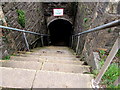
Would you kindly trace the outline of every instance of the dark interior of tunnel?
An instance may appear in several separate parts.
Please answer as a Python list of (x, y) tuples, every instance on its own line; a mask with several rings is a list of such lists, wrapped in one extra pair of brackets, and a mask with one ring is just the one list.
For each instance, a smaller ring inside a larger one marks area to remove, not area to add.
[(48, 25), (49, 32), (50, 30), (50, 35), (51, 45), (58, 46), (69, 46), (70, 41), (69, 43), (72, 31), (72, 25), (69, 21), (62, 19), (58, 19), (53, 21)]

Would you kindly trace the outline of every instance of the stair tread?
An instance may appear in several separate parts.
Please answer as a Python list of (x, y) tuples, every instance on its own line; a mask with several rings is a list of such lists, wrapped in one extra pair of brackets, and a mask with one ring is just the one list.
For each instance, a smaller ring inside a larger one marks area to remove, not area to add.
[(47, 62), (48, 63), (61, 64), (70, 65), (68, 64), (73, 65), (81, 65), (85, 62), (77, 61), (63, 60), (48, 60), (39, 62), (37, 61), (28, 61), (30, 62), (26, 61), (22, 61), (8, 60), (0, 60), (0, 66), (3, 67), (7, 67), (18, 68), (31, 69), (39, 70), (42, 66), (42, 65), (45, 61), (45, 64)]
[(42, 66), (42, 62), (28, 61), (30, 62), (22, 61), (15, 61), (11, 60), (7, 61), (6, 60), (2, 60), (1, 62), (0, 60), (1, 65), (2, 63), (1, 67), (7, 67), (16, 68), (20, 68), (29, 69), (40, 70)]
[(49, 60), (53, 59), (64, 60), (80, 60), (78, 58), (72, 57), (64, 57), (60, 56), (62, 57), (52, 56), (40, 56), (40, 58), (44, 58)]
[(75, 73), (79, 73), (90, 72), (90, 68), (89, 70), (90, 66), (81, 65), (77, 65), (71, 64), (73, 65), (69, 64), (63, 64), (57, 63), (45, 62), (42, 67), (42, 70), (52, 71), (61, 72), (66, 72)]
[(36, 70), (32, 70), (20, 69), (17, 68), (17, 69), (10, 68), (0, 67), (0, 72), (2, 75), (0, 79), (3, 79), (1, 80), (0, 81), (2, 81), (2, 83), (0, 83), (2, 87), (15, 88), (31, 88), (33, 84), (33, 88), (91, 88), (91, 79), (93, 78), (92, 75), (87, 74), (73, 73), (64, 73), (60, 72), (44, 71), (38, 70), (36, 74), (35, 75)]
[(38, 57), (33, 57), (35, 56), (29, 57), (17, 56), (11, 56), (11, 60), (22, 61), (41, 61), (39, 59), (41, 58)]
[[(90, 75), (78, 74), (61, 73), (56, 72), (44, 71), (38, 71), (36, 75), (36, 78), (33, 85), (33, 88), (40, 88), (38, 87), (45, 88), (91, 88), (91, 81), (92, 77)], [(40, 82), (41, 81), (43, 82)]]
[(33, 55), (34, 56), (11, 56), (11, 60), (24, 61), (38, 61), (51, 60), (69, 60), (73, 61), (80, 60), (78, 58), (64, 57), (50, 56), (37, 56), (37, 57)]
[(74, 60), (46, 60), (46, 62), (59, 63), (68, 64), (72, 64), (81, 65), (85, 62), (82, 61)]
[(37, 56), (35, 57), (45, 56), (49, 56), (53, 57), (51, 56), (62, 57), (72, 57), (76, 58), (76, 56), (72, 55), (60, 54), (53, 54), (55, 53), (51, 54), (53, 53), (47, 54), (36, 53), (33, 53), (29, 54), (21, 54), (18, 56), (28, 57)]
[(0, 86), (10, 88), (31, 88), (34, 78), (36, 71), (34, 70), (27, 70), (15, 68), (14, 69), (12, 68), (0, 67), (0, 74), (1, 72), (0, 77), (3, 77), (1, 78), (0, 78), (1, 80), (0, 81), (3, 83), (0, 83), (1, 85)]

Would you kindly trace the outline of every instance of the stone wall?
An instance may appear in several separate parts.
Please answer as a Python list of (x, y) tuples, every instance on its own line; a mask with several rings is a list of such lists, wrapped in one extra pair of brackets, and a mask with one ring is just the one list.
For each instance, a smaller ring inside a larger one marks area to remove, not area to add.
[[(92, 3), (79, 3), (78, 5), (78, 9), (76, 19), (76, 26), (74, 30), (74, 33), (76, 33), (84, 31), (88, 29), (94, 28), (94, 27), (105, 24), (112, 21), (117, 20), (120, 16), (118, 12), (119, 9), (117, 8), (120, 8), (118, 3), (108, 3), (110, 2), (102, 3), (104, 2), (99, 3), (95, 3), (91, 2)], [(77, 55), (81, 55), (82, 59), (84, 59), (89, 65), (93, 67), (93, 69), (98, 69), (96, 62), (94, 58), (94, 52), (98, 51), (100, 49), (104, 49), (108, 52), (110, 51), (115, 41), (118, 36), (118, 31), (119, 33), (120, 29), (119, 27), (115, 27), (111, 28), (105, 29), (104, 30), (91, 33), (83, 35), (80, 36), (80, 42)], [(76, 49), (77, 43), (77, 38), (74, 44), (74, 49)]]
[[(92, 21), (94, 17), (95, 11), (96, 11), (95, 8), (96, 10), (95, 6), (96, 8), (96, 3), (88, 2), (90, 3), (86, 2), (88, 3), (83, 2), (79, 2), (81, 3), (78, 3), (78, 7), (75, 21), (74, 30), (73, 34), (80, 33), (80, 32), (88, 30)], [(74, 37), (73, 49), (77, 52), (79, 53), (77, 54), (81, 54), (83, 52), (81, 52), (84, 46), (85, 40), (86, 35), (81, 35), (80, 38), (79, 44), (78, 51), (76, 51), (76, 47), (78, 42), (78, 37)]]
[[(75, 14), (76, 16), (76, 11), (77, 3), (75, 2), (46, 2), (48, 3), (43, 3), (44, 13), (44, 15), (46, 19), (47, 24), (50, 20), (53, 20), (51, 18), (55, 19), (56, 18), (63, 18), (63, 17), (67, 19), (73, 23), (74, 22)], [(64, 10), (64, 15), (59, 17), (58, 16), (56, 17), (53, 16), (53, 9), (55, 9), (56, 8), (63, 8)]]
[[(46, 30), (45, 22), (43, 12), (42, 3), (30, 2), (13, 2), (9, 3), (3, 3), (2, 5), (2, 9), (4, 13), (7, 24), (7, 26), (15, 28), (22, 29), (29, 31), (31, 31), (43, 34), (47, 33)], [(12, 31), (7, 30), (3, 30), (3, 33), (5, 37), (6, 37), (10, 34), (13, 39), (15, 43), (13, 44), (16, 44), (12, 46), (14, 46), (13, 49), (15, 49), (19, 51), (20, 50), (27, 50), (24, 38), (23, 39), (23, 34), (22, 32)], [(26, 36), (29, 44), (32, 49), (33, 45), (34, 47), (35, 41), (39, 38), (41, 37), (36, 35), (26, 33)], [(22, 27), (18, 21), (18, 15), (17, 10), (22, 10), (24, 12), (25, 16), (25, 27)], [(8, 43), (12, 43), (8, 41), (11, 41), (10, 40), (10, 38), (6, 38), (7, 40), (7, 46), (8, 44)], [(11, 53), (8, 51), (12, 51), (11, 48), (8, 47), (7, 50), (8, 53)], [(4, 52), (6, 50), (3, 50), (3, 54)]]

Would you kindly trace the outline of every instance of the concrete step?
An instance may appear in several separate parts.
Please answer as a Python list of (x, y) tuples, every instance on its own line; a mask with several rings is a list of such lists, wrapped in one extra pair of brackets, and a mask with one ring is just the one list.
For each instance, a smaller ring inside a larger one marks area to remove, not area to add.
[(81, 65), (85, 62), (81, 61), (75, 60), (46, 60), (46, 62), (56, 63), (67, 64), (72, 64), (75, 65), (73, 64), (77, 65)]
[(54, 61), (52, 60), (60, 61), (63, 62), (61, 61), (65, 62), (70, 61), (70, 62), (75, 61), (79, 61), (79, 59), (78, 58), (70, 57), (64, 57), (50, 56), (38, 56), (32, 55), (30, 56), (11, 56), (10, 60), (11, 58), (11, 60), (20, 61), (36, 61), (40, 62), (49, 61)]
[[(72, 53), (70, 52), (74, 50), (68, 49), (48, 49), (50, 48), (46, 49), (48, 48), (44, 48), (42, 49), (33, 49), (30, 51), (38, 52), (43, 52), (44, 50), (44, 53), (48, 52), (52, 52), (57, 53), (55, 52), (60, 53)], [(31, 53), (32, 53), (33, 52), (31, 52)]]
[(44, 71), (38, 71), (36, 75), (36, 76), (35, 80), (33, 84), (33, 88), (92, 88), (91, 85), (92, 75), (84, 74), (65, 73), (58, 72)]
[(59, 63), (55, 63), (45, 62), (42, 67), (42, 70), (49, 71), (63, 72), (70, 73), (81, 73), (90, 72), (90, 68), (89, 70), (90, 66), (78, 65), (64, 64)]
[(56, 49), (65, 50), (70, 50), (70, 48), (69, 47), (61, 46), (47, 46), (43, 47), (39, 47), (32, 50), (40, 50), (41, 48), (41, 50), (45, 49), (49, 49), (50, 51), (50, 49), (54, 50), (52, 49), (58, 50)]
[(62, 57), (54, 56), (40, 56), (40, 59), (47, 60), (75, 60), (73, 61), (78, 60), (79, 60), (79, 58), (71, 57), (64, 57), (60, 56)]
[(49, 52), (43, 51), (41, 52), (34, 52), (30, 53), (32, 52), (27, 52), (24, 54), (18, 54), (18, 56), (29, 56), (33, 55), (38, 56), (54, 56), (67, 57), (76, 57), (76, 56), (70, 53), (65, 53), (57, 52), (59, 53), (50, 51)]
[(20, 61), (36, 61), (40, 62), (41, 61), (42, 62), (44, 60), (40, 59), (39, 55), (38, 57), (37, 57), (33, 55), (33, 56), (26, 57), (24, 56), (25, 57), (21, 56), (11, 56), (10, 60), (11, 58), (11, 60)]
[(74, 51), (71, 49), (67, 47), (57, 47), (59, 48), (53, 47), (45, 47), (41, 48), (37, 48), (32, 50), (32, 51), (40, 53), (44, 52), (45, 53), (50, 53), (48, 52), (55, 53), (59, 53), (72, 54)]
[(68, 54), (69, 53), (65, 54), (67, 53), (63, 53), (51, 52), (53, 51), (48, 52), (42, 51), (44, 52), (27, 52), (23, 54), (19, 54), (16, 56), (22, 56), (26, 57), (29, 56), (33, 56), (33, 55), (37, 57), (40, 56), (51, 56), (64, 57), (72, 57), (76, 58), (76, 56), (70, 53)]
[(0, 78), (1, 84), (0, 82), (0, 86), (7, 88), (31, 88), (32, 86), (36, 71), (36, 70), (21, 69), (17, 68), (12, 68), (0, 67), (0, 74), (1, 72), (0, 77), (3, 77), (1, 78)]
[(20, 61), (6, 60), (0, 60), (0, 64), (2, 64), (1, 67), (6, 67), (17, 68), (30, 69), (36, 70), (40, 70), (42, 66), (42, 62), (30, 61), (29, 62), (25, 61)]
[[(31, 61), (27, 62), (29, 61), (21, 61), (7, 60), (0, 60), (0, 67), (5, 67), (18, 68), (29, 69), (40, 70), (42, 67), (43, 62)], [(56, 63), (59, 64), (57, 63), (66, 64), (79, 65), (81, 65), (85, 62), (77, 61), (63, 60), (51, 60), (47, 61), (44, 62)]]
[(22, 54), (18, 56), (27, 57), (31, 57), (36, 56), (34, 57), (39, 57), (43, 56), (44, 58), (44, 56), (53, 57), (59, 57), (57, 58), (62, 57), (63, 57), (76, 58), (76, 56), (72, 55), (65, 55), (53, 54), (40, 54), (38, 55), (34, 53), (35, 54)]
[(33, 52), (25, 52), (21, 53), (23, 52), (17, 54), (21, 54), (22, 56), (22, 54), (35, 55), (39, 55), (44, 54), (42, 55), (51, 54), (63, 55), (61, 54), (68, 55), (74, 55), (70, 52), (65, 51), (67, 50), (63, 51), (64, 50), (41, 50), (37, 51), (37, 50)]
[(91, 85), (92, 75), (88, 74), (82, 74), (66, 73), (58, 72), (44, 71), (38, 70), (36, 74), (36, 70), (32, 70), (22, 69), (14, 68), (16, 69), (10, 68), (0, 67), (0, 77), (3, 77), (1, 78), (0, 79), (0, 85), (1, 87), (10, 88), (29, 88), (33, 87), (34, 88), (91, 88)]

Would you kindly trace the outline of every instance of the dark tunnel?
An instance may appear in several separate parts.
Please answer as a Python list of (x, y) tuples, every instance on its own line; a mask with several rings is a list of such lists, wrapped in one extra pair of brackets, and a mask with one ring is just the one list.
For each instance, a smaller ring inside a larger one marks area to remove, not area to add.
[(72, 25), (68, 20), (62, 19), (58, 19), (53, 21), (48, 25), (48, 27), (50, 34), (51, 45), (58, 46), (69, 46), (71, 34), (72, 34)]

